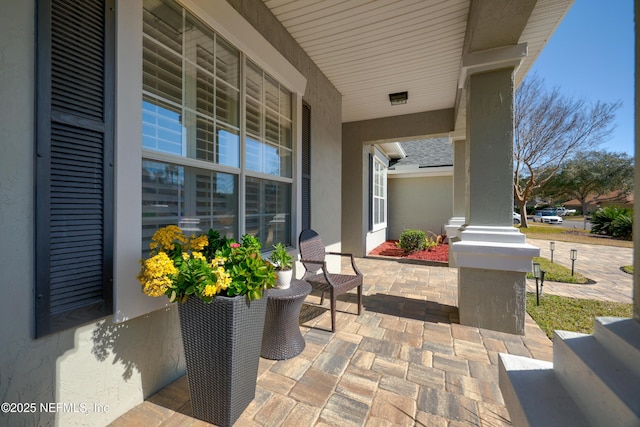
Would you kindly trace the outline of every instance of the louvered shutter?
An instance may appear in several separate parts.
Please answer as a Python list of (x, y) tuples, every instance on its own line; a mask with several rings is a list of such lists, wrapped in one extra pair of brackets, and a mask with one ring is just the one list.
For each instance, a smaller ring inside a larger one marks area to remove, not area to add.
[(302, 111), (302, 228), (303, 230), (311, 228), (311, 148), (311, 131), (310, 127), (311, 121), (311, 115), (310, 108), (307, 104), (303, 104)]
[(36, 282), (35, 286), (36, 336), (42, 336), (85, 323), (112, 313), (113, 251), (113, 190), (114, 42), (114, 0), (38, 0), (36, 163)]

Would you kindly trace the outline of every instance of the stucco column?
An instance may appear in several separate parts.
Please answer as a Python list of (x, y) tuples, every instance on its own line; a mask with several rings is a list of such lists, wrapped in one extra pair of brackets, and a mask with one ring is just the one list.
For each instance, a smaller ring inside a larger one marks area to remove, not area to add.
[(449, 242), (449, 267), (457, 267), (452, 251), (452, 244), (460, 240), (461, 227), (465, 224), (466, 200), (465, 194), (466, 192), (466, 148), (467, 144), (465, 139), (453, 139), (453, 165), (454, 167), (452, 192), (453, 190), (453, 216), (449, 219), (448, 223), (445, 227)]
[(466, 224), (460, 234), (460, 241), (453, 244), (454, 257), (459, 269), (459, 314), (461, 324), (517, 334), (524, 334), (525, 314), (526, 272), (531, 270), (532, 257), (539, 255), (539, 249), (526, 243), (525, 236), (512, 226), (513, 192), (512, 188), (513, 170), (513, 129), (514, 67), (508, 67), (495, 70), (472, 74), (467, 80), (467, 123)]

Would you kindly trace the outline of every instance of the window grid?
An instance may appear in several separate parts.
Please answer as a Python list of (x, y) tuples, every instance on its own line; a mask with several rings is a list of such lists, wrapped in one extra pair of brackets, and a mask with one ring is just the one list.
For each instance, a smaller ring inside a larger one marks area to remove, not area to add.
[(386, 184), (386, 167), (383, 162), (374, 156), (373, 167), (374, 168), (373, 175), (373, 204), (372, 208), (373, 226), (378, 228), (386, 225), (386, 195), (387, 191)]
[[(240, 52), (184, 9), (169, 0), (144, 0), (143, 73), (143, 238), (148, 239), (156, 228), (170, 224), (177, 224), (184, 228), (201, 231), (203, 226), (225, 227), (224, 235), (237, 238), (246, 231), (260, 237), (266, 250), (276, 241), (291, 244), (291, 222), (293, 175), (292, 97), (290, 92), (249, 60)], [(179, 170), (180, 179), (174, 182), (163, 177), (162, 168)], [(277, 222), (278, 230), (272, 229)]]

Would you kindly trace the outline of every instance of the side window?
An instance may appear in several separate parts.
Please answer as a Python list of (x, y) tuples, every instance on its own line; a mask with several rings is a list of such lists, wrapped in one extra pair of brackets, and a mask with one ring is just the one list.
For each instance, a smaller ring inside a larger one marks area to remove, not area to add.
[(371, 169), (372, 167), (371, 176), (371, 222), (372, 226), (371, 229), (374, 230), (386, 227), (387, 219), (387, 165), (377, 156), (372, 154)]

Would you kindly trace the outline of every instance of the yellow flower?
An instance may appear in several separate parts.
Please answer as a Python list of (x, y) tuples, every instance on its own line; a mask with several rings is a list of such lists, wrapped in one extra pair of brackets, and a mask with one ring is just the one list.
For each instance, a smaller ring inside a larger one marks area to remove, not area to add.
[(197, 252), (193, 251), (191, 257), (194, 259), (203, 260), (201, 261), (206, 261), (206, 259), (202, 253), (201, 252)]
[(209, 284), (211, 285), (207, 285), (203, 291), (203, 295), (206, 296), (211, 297), (215, 296), (218, 292), (217, 286)]
[(189, 245), (190, 249), (196, 251), (202, 251), (208, 244), (208, 239), (206, 235), (201, 235), (196, 237), (192, 236), (190, 240)]
[(152, 241), (150, 244), (150, 249), (157, 249), (159, 245), (161, 251), (167, 251), (174, 250), (176, 242), (183, 245), (189, 242), (187, 238), (178, 226), (170, 225), (163, 228), (156, 230), (152, 237)]
[(165, 294), (173, 282), (173, 276), (179, 273), (173, 262), (166, 253), (162, 252), (148, 259), (143, 261), (141, 270), (137, 276), (137, 278), (143, 286), (143, 292), (150, 296), (157, 297)]

